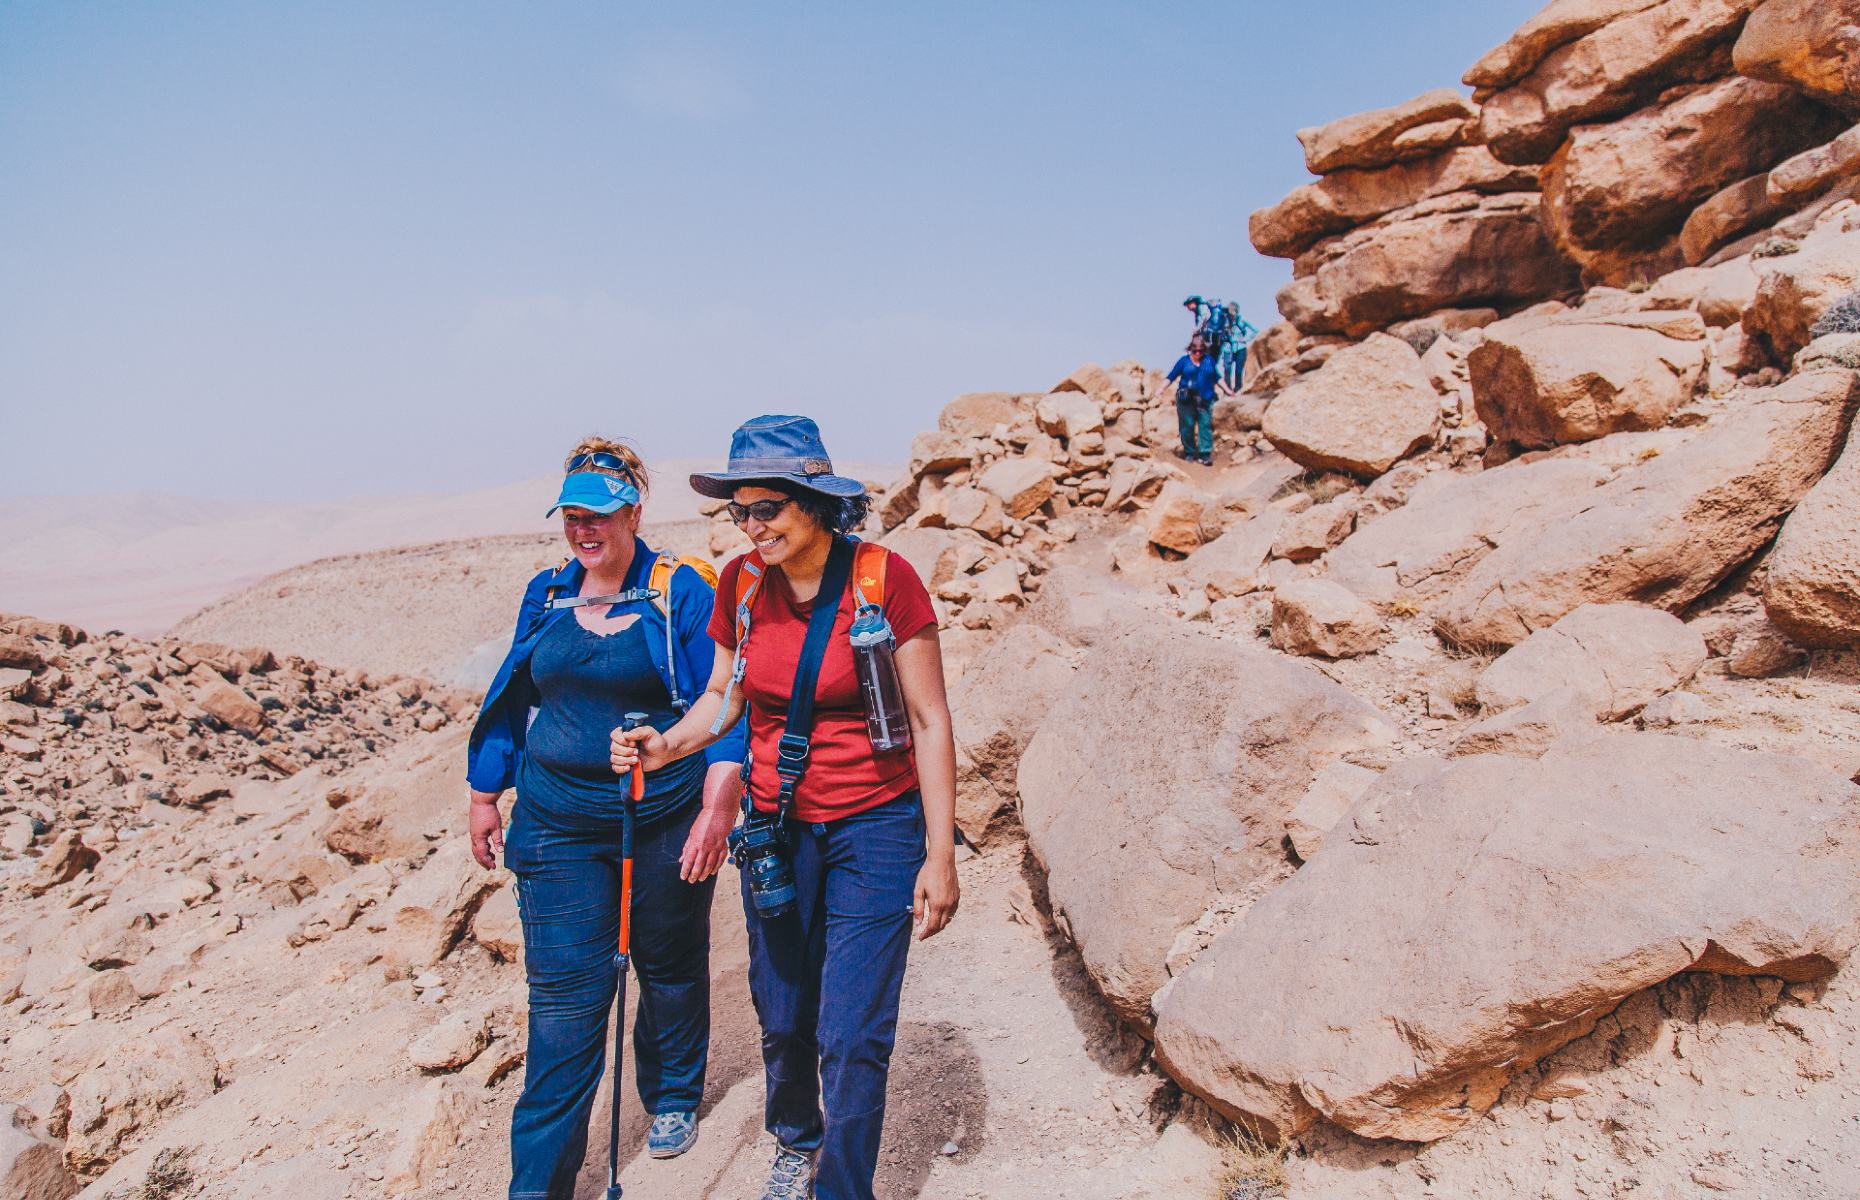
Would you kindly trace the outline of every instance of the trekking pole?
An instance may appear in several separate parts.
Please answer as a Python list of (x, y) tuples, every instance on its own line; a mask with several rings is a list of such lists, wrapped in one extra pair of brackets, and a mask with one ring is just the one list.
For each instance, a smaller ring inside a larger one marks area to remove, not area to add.
[[(627, 797), (623, 804), (622, 821), (622, 857), (618, 944), (614, 961), (616, 974), (616, 1005), (611, 1097), (608, 1200), (621, 1200), (622, 1190), (618, 1174), (625, 997), (630, 954), (630, 912), (633, 860), (633, 828), (638, 805), (644, 794), (644, 766), (636, 760), (631, 770)], [(647, 713), (631, 712), (624, 715), (622, 728), (630, 731), (647, 721)]]

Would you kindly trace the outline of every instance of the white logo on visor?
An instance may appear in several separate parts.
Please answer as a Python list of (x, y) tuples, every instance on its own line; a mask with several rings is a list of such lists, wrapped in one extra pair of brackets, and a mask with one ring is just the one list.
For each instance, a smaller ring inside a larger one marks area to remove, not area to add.
[(620, 496), (624, 484), (613, 478), (609, 477), (604, 479), (605, 485), (611, 496)]

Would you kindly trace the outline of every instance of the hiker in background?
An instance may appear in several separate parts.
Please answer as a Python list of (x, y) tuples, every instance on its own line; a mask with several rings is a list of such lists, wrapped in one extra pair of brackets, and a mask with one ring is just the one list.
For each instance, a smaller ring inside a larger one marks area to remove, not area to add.
[(744, 883), (750, 954), (749, 982), (763, 1032), (767, 1128), (779, 1142), (763, 1199), (871, 1200), (901, 988), (913, 925), (920, 940), (941, 931), (957, 909), (959, 890), (954, 860), (954, 746), (935, 618), (924, 584), (901, 556), (846, 536), (864, 524), (869, 500), (861, 483), (835, 475), (814, 422), (803, 417), (758, 417), (736, 430), (726, 471), (690, 477), (700, 494), (729, 501), (730, 515), (755, 546), (724, 569), (710, 631), (718, 647), (709, 689), (674, 728), (615, 733), (613, 769), (672, 770), (749, 709), (752, 803), (733, 842)]
[[(626, 782), (609, 767), (609, 733), (627, 711), (643, 711), (658, 728), (671, 728), (708, 679), (717, 651), (706, 631), (715, 594), (697, 564), (658, 554), (637, 535), (649, 480), (638, 455), (626, 444), (590, 437), (568, 457), (557, 502), (571, 558), (536, 575), (525, 589), (511, 647), (491, 686), (469, 739), (470, 830), (474, 857), (489, 869), (501, 850), (515, 878), (530, 992), (525, 1082), (511, 1124), (512, 1197), (569, 1200), (587, 1148), (589, 1120), (603, 1069), (607, 1015), (616, 991), (622, 816)], [(708, 1053), (710, 912), (715, 883), (742, 790), (743, 733), (734, 729), (701, 755), (653, 774), (635, 813), (631, 959), (640, 987), (634, 1036), (637, 1087), (644, 1109), (653, 1116), (646, 1147), (652, 1157), (676, 1157), (695, 1142)], [(518, 797), (507, 834), (502, 828), (498, 797), (514, 784)]]
[(1233, 393), (1220, 378), (1218, 368), (1201, 336), (1197, 335), (1190, 340), (1185, 354), (1174, 364), (1167, 377), (1164, 395), (1172, 385), (1176, 390), (1176, 404), (1181, 448), (1179, 455), (1186, 459), (1211, 465), (1213, 460), (1212, 408), (1219, 392)]

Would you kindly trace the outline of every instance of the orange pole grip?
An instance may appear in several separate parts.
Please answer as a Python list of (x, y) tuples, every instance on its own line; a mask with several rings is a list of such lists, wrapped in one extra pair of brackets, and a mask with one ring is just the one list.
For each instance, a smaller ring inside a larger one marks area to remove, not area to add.
[(630, 953), (630, 906), (632, 891), (633, 860), (629, 858), (622, 861), (622, 887), (618, 947), (619, 954), (624, 956)]

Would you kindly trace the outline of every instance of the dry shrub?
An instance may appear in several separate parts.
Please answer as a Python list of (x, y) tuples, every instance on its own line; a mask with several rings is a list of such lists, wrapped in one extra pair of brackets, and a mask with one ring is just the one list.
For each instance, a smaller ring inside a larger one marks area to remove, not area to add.
[(1847, 334), (1860, 333), (1860, 292), (1853, 292), (1843, 297), (1832, 306), (1811, 326), (1810, 335), (1816, 338), (1834, 334)]
[(192, 1147), (168, 1147), (158, 1152), (141, 1185), (137, 1200), (166, 1200), (191, 1188), (195, 1180), (190, 1160), (193, 1153)]
[(1222, 1142), (1222, 1173), (1216, 1200), (1277, 1200), (1285, 1195), (1288, 1181), (1285, 1165), (1289, 1144), (1283, 1141), (1275, 1145), (1259, 1134), (1241, 1125), (1235, 1128)]
[(1797, 253), (1801, 250), (1801, 242), (1781, 236), (1773, 236), (1757, 246), (1751, 253), (1752, 258), (1760, 259), (1785, 256)]

